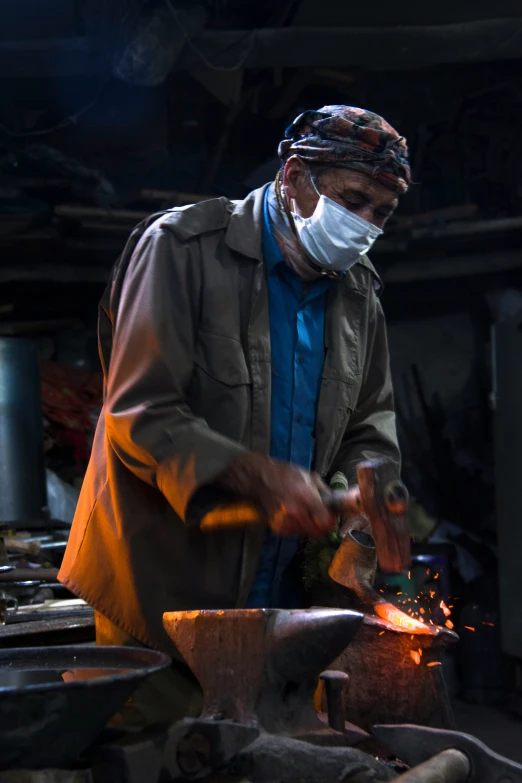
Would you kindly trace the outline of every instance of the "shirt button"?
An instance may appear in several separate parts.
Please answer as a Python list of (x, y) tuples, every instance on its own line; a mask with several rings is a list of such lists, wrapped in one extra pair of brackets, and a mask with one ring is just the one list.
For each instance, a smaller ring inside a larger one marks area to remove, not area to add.
[(303, 417), (301, 413), (299, 413), (296, 418), (297, 422), (300, 423), (302, 421)]
[(299, 355), (298, 357), (298, 361), (299, 363), (303, 363), (304, 361), (304, 357), (303, 355)]

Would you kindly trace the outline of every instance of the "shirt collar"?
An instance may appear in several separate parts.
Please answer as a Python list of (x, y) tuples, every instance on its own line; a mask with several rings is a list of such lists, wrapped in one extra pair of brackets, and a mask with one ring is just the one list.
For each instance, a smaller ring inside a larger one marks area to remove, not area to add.
[(262, 244), (263, 254), (268, 272), (272, 272), (281, 265), (286, 265), (285, 261), (274, 234), (271, 223), (268, 204), (268, 188), (264, 195), (263, 216)]

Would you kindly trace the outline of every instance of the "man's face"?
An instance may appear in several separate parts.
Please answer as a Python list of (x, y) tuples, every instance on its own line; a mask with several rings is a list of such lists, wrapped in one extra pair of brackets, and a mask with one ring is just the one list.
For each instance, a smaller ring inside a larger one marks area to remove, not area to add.
[[(322, 174), (319, 182), (314, 180), (318, 191), (353, 213), (382, 229), (398, 205), (398, 195), (393, 191), (388, 189), (369, 175), (351, 169), (331, 167)], [(308, 167), (298, 156), (293, 156), (286, 162), (283, 179), (283, 184), (286, 195), (292, 202), (292, 209), (298, 214), (306, 218), (313, 214), (319, 198), (312, 184)]]

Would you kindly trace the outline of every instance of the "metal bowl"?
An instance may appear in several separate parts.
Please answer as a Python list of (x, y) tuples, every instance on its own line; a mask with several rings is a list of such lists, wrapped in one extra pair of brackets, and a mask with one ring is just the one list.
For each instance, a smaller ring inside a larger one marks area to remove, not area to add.
[(29, 769), (64, 767), (71, 763), (87, 748), (140, 683), (150, 675), (169, 666), (170, 658), (163, 653), (143, 648), (119, 647), (100, 647), (82, 646), (22, 648), (0, 650), (0, 769), (22, 768)]

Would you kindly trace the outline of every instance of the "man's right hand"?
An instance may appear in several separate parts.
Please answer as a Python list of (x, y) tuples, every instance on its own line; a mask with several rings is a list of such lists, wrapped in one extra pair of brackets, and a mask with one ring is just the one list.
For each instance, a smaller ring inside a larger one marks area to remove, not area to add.
[(318, 474), (308, 472), (296, 466), (283, 462), (276, 462), (265, 456), (248, 452), (240, 456), (220, 478), (216, 483), (239, 498), (253, 503), (266, 518), (270, 527), (277, 535), (319, 538), (334, 529), (336, 522), (336, 516), (328, 510), (322, 499), (330, 491)]

